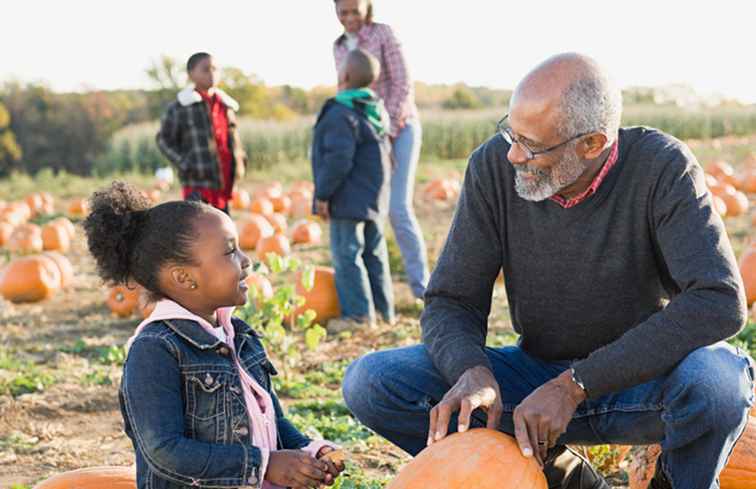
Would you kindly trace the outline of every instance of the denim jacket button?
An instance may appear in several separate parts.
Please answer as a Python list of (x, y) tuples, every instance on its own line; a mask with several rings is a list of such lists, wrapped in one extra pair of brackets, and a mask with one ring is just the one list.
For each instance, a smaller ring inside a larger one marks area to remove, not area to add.
[(229, 348), (225, 346), (221, 346), (218, 350), (219, 354), (224, 356), (228, 356), (230, 353), (230, 352)]
[(208, 373), (205, 378), (205, 383), (208, 387), (209, 386), (213, 385), (214, 381), (214, 378)]
[(247, 427), (242, 426), (234, 431), (235, 433), (236, 434), (240, 436), (244, 436), (248, 435), (249, 431)]

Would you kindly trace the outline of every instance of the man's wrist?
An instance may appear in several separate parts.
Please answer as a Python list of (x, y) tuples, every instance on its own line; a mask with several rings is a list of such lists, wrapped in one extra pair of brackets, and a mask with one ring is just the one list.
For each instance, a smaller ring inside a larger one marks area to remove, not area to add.
[(574, 375), (574, 371), (571, 367), (557, 377), (566, 388), (571, 398), (579, 404), (587, 398), (587, 393), (579, 379)]

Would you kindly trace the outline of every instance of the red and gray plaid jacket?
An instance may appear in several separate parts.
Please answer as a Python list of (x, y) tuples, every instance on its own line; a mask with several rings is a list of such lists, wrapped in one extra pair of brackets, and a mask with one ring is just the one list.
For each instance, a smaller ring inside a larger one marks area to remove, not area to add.
[[(404, 125), (404, 121), (409, 118), (417, 118), (418, 114), (414, 98), (414, 88), (400, 43), (389, 25), (374, 22), (364, 25), (357, 34), (359, 48), (363, 49), (376, 57), (380, 62), (381, 69), (379, 78), (371, 87), (383, 101), (391, 119), (390, 135), (395, 138), (399, 131)], [(346, 41), (346, 37), (343, 33), (334, 43), (333, 49), (337, 73), (342, 65), (349, 51)]]
[[(213, 130), (207, 107), (200, 95), (190, 86), (178, 93), (177, 100), (170, 105), (162, 118), (160, 130), (156, 137), (157, 144), (161, 151), (177, 169), (182, 186), (198, 188), (223, 189), (223, 184)], [(224, 92), (216, 88), (216, 92), (226, 106), (229, 126), (229, 149), (233, 157), (233, 176), (234, 182), (244, 176), (247, 158), (239, 139), (235, 112), (239, 109), (238, 103)]]

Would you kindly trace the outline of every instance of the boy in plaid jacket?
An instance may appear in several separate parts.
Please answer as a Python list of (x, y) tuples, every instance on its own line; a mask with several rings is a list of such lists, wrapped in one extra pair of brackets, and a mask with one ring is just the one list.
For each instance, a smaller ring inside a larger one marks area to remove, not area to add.
[(158, 147), (176, 168), (182, 185), (182, 194), (185, 199), (199, 199), (227, 213), (235, 182), (244, 175), (247, 160), (237, 132), (236, 113), (240, 107), (236, 101), (216, 86), (216, 68), (211, 55), (201, 52), (191, 56), (187, 63), (187, 71), (191, 84), (178, 93), (177, 99), (168, 108), (162, 119), (160, 130), (156, 138)]

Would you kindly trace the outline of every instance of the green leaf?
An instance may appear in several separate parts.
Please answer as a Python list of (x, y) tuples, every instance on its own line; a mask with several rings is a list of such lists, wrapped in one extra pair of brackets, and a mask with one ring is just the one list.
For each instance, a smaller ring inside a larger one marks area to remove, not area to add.
[(306, 330), (305, 335), (305, 343), (309, 350), (313, 350), (317, 349), (321, 341), (321, 340), (325, 338), (327, 333), (325, 329), (318, 325), (316, 325)]
[(303, 271), (301, 275), (301, 282), (305, 290), (309, 292), (313, 289), (315, 280), (315, 269), (311, 266), (307, 266)]

